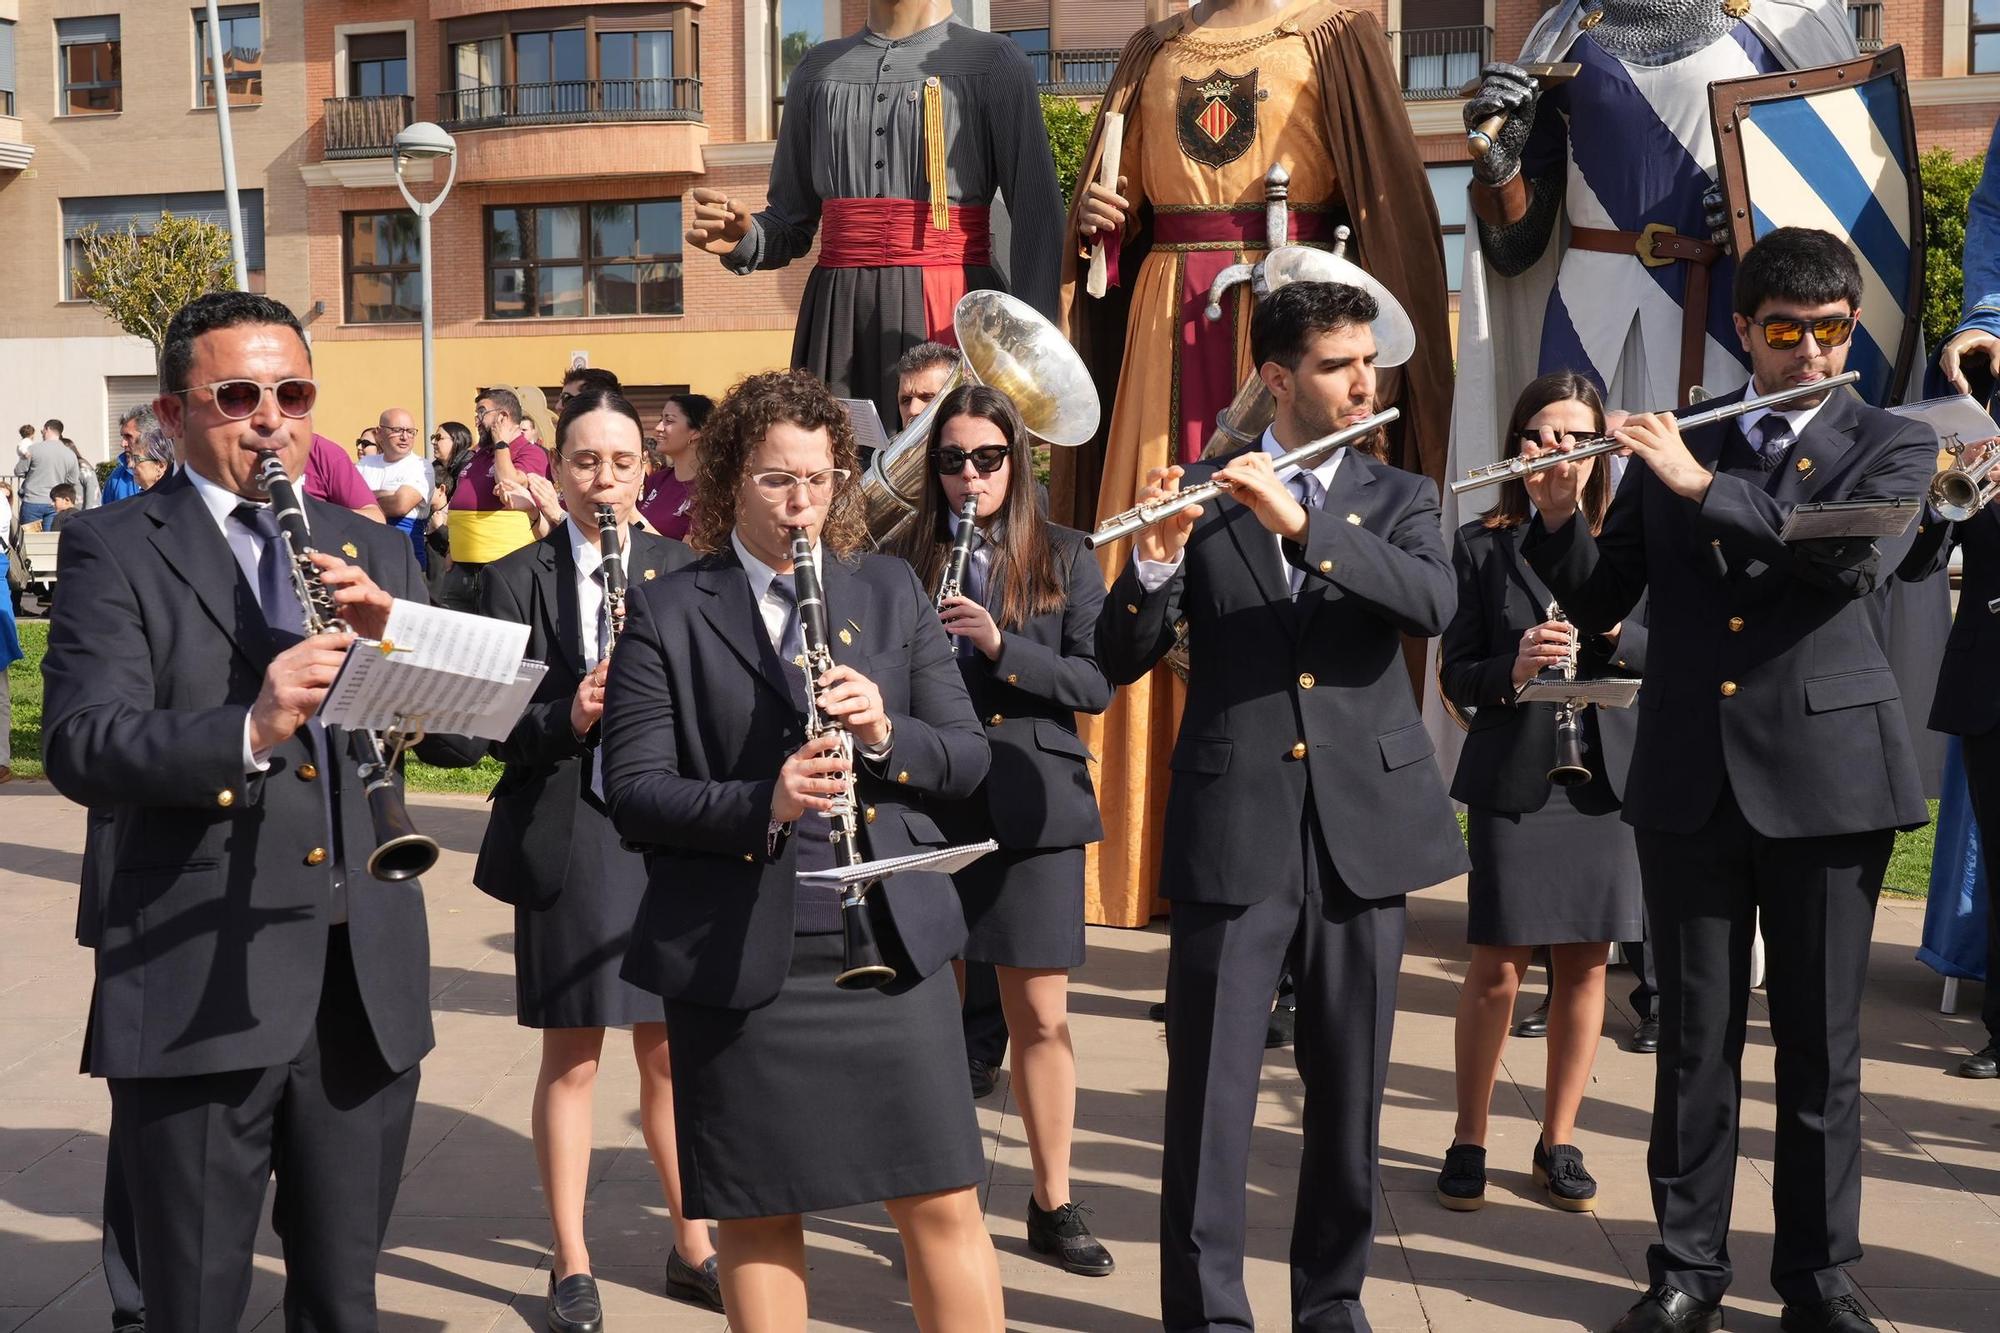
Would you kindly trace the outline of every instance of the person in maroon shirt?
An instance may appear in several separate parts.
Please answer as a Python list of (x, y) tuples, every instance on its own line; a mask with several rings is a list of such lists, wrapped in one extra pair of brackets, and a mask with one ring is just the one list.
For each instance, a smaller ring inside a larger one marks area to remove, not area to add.
[(651, 468), (637, 506), (648, 523), (662, 535), (684, 540), (691, 524), (693, 492), (686, 479), (696, 474), (698, 441), (714, 405), (708, 396), (692, 393), (672, 394), (663, 405), (653, 440), (663, 465)]
[(528, 514), (536, 505), (526, 481), (528, 477), (550, 478), (548, 454), (542, 446), (526, 439), (519, 430), (520, 402), (510, 389), (494, 388), (481, 391), (476, 401), (478, 443), (451, 496), (448, 526), (453, 565), (438, 582), (437, 602), (452, 609), (474, 611), (477, 604), (477, 578), (483, 566), (534, 540)]
[(353, 510), (378, 522), (386, 522), (386, 518), (355, 464), (344, 449), (333, 440), (316, 433), (312, 436), (304, 480), (304, 490), (313, 498)]

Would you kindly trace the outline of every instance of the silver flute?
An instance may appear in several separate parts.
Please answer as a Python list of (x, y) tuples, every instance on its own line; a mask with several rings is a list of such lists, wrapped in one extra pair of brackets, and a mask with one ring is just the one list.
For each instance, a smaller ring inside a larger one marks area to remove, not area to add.
[[(1087, 545), (1093, 549), (1128, 536), (1227, 492), (1225, 485), (1212, 478), (1151, 501), (1143, 502), (1107, 520), (1085, 538)], [(1388, 408), (1348, 427), (1319, 438), (1275, 458), (1272, 465), (1279, 471), (1292, 467), (1303, 469), (1313, 467), (1332, 453), (1400, 419), (1400, 409)]]
[[(1620, 451), (1628, 447), (1611, 434), (1582, 441), (1566, 452), (1544, 455), (1531, 460), (1518, 455), (1472, 470), (1464, 478), (1450, 482), (1449, 490), (1455, 494), (1545, 472), (1557, 466)], [(1771, 408), (1804, 397), (1827, 392), (1859, 381), (1859, 372), (1849, 371), (1837, 376), (1752, 397), (1678, 417), (1678, 426), (1683, 433), (1757, 410)]]
[(963, 580), (976, 530), (977, 497), (968, 494), (960, 510), (954, 534), (954, 540), (934, 602), (935, 609), (942, 613), (947, 600), (963, 596)]

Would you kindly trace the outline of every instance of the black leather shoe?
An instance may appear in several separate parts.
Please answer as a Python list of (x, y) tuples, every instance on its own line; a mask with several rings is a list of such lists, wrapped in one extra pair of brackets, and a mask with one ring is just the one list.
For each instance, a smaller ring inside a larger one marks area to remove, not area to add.
[(1613, 1327), (1610, 1333), (1714, 1333), (1722, 1327), (1721, 1303), (1703, 1303), (1687, 1293), (1666, 1284), (1655, 1285)]
[(1983, 1049), (1964, 1058), (1957, 1067), (1957, 1074), (1961, 1077), (1975, 1079), (1989, 1079), (2000, 1077), (2000, 1052), (1996, 1052), (1996, 1043), (1989, 1042)]
[(1441, 1205), (1451, 1211), (1469, 1212), (1483, 1208), (1485, 1201), (1486, 1176), (1485, 1172), (1486, 1152), (1482, 1145), (1454, 1144), (1448, 1150), (1436, 1183), (1436, 1195)]
[(977, 1058), (969, 1058), (968, 1065), (972, 1096), (976, 1099), (983, 1099), (994, 1091), (996, 1084), (996, 1068)]
[(1546, 998), (1536, 1010), (1517, 1021), (1511, 1029), (1511, 1035), (1518, 1038), (1545, 1038), (1547, 1030), (1549, 1003)]
[(601, 1333), (603, 1326), (602, 1307), (596, 1283), (590, 1274), (578, 1273), (557, 1282), (552, 1273), (546, 1311), (547, 1327), (551, 1333)]
[(1648, 1016), (1641, 1019), (1634, 1031), (1630, 1049), (1638, 1053), (1656, 1054), (1660, 1047), (1660, 1025), (1657, 1017)]
[(1105, 1247), (1097, 1241), (1083, 1218), (1089, 1210), (1073, 1202), (1066, 1203), (1051, 1211), (1042, 1210), (1031, 1195), (1028, 1202), (1026, 1225), (1029, 1247), (1037, 1253), (1054, 1255), (1069, 1273), (1086, 1276), (1107, 1276), (1115, 1270), (1115, 1262)]
[(1781, 1319), (1781, 1329), (1786, 1333), (1878, 1333), (1878, 1329), (1855, 1296), (1846, 1295), (1811, 1306), (1785, 1305)]
[(1296, 1009), (1286, 1005), (1279, 1005), (1272, 1010), (1268, 1021), (1266, 1038), (1264, 1044), (1265, 1049), (1276, 1049), (1293, 1045), (1296, 1023)]
[(1559, 1210), (1578, 1212), (1595, 1211), (1597, 1183), (1585, 1168), (1580, 1150), (1571, 1145), (1561, 1144), (1549, 1149), (1538, 1138), (1532, 1157), (1532, 1171), (1534, 1182), (1543, 1189), (1548, 1203)]
[(1165, 1001), (1151, 1003), (1148, 1008), (1148, 1017), (1155, 1022), (1164, 1022), (1166, 1018), (1167, 1007)]
[(718, 1312), (724, 1312), (724, 1303), (719, 1281), (718, 1259), (712, 1255), (698, 1267), (689, 1263), (676, 1249), (670, 1249), (664, 1280), (666, 1293), (670, 1296), (704, 1306)]

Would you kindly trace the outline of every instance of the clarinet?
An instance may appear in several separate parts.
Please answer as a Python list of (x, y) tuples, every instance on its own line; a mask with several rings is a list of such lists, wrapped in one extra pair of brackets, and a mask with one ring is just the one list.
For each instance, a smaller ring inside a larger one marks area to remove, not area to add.
[[(1581, 726), (1581, 707), (1576, 700), (1566, 700), (1557, 706), (1556, 729), (1557, 751), (1556, 763), (1547, 774), (1548, 781), (1557, 786), (1574, 786), (1590, 781), (1592, 775), (1584, 760)], [(1578, 668), (1578, 645), (1573, 641), (1565, 661), (1557, 667), (1545, 668), (1541, 675), (1546, 680), (1575, 681)], [(1545, 612), (1548, 619), (1568, 625), (1570, 621), (1559, 605), (1551, 601)]]
[(606, 661), (625, 625), (626, 572), (621, 558), (621, 541), (615, 510), (610, 504), (597, 504), (595, 508), (595, 519), (599, 534), (606, 604), (610, 625), (610, 643), (605, 653)]
[(976, 530), (977, 496), (968, 495), (961, 508), (955, 529), (953, 545), (935, 599), (935, 608), (941, 613), (947, 600), (963, 595), (963, 580)]
[[(402, 882), (429, 871), (439, 857), (437, 841), (416, 831), (402, 793), (395, 783), (394, 761), (375, 732), (363, 730), (350, 733), (360, 748), (360, 773), (377, 843), (366, 864), (372, 877), (387, 882)], [(293, 584), (302, 606), (307, 636), (349, 629), (337, 614), (331, 590), (323, 582), (311, 557), (316, 553), (300, 497), (278, 455), (266, 453), (259, 467), (259, 480), (268, 495), (285, 546)], [(421, 738), (421, 733), (390, 732), (396, 753)]]
[[(809, 741), (833, 734), (839, 736), (839, 755), (850, 763), (841, 792), (834, 798), (829, 815), (833, 828), (832, 840), (838, 857), (851, 867), (863, 860), (858, 837), (852, 738), (838, 722), (821, 714), (816, 701), (819, 682), (834, 665), (830, 649), (828, 617), (810, 540), (804, 527), (790, 529), (794, 580), (806, 679), (806, 734)], [(894, 980), (897, 972), (884, 961), (867, 908), (868, 883), (844, 885), (840, 901), (844, 941), (844, 964), (834, 983), (841, 988), (853, 990), (879, 988)]]

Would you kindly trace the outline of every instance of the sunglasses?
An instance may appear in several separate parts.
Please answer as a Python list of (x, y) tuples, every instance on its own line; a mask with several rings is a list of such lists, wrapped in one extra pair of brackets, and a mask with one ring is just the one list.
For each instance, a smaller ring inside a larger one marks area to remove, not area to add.
[(1798, 348), (1808, 330), (1821, 348), (1839, 347), (1848, 342), (1856, 322), (1854, 316), (1829, 316), (1805, 320), (1794, 318), (1776, 318), (1751, 323), (1762, 328), (1765, 342), (1770, 349), (1783, 351)]
[(248, 379), (228, 380), (189, 387), (180, 392), (185, 394), (200, 390), (208, 390), (217, 409), (225, 417), (232, 420), (245, 420), (257, 411), (266, 392), (271, 392), (282, 416), (295, 419), (308, 416), (316, 402), (317, 386), (314, 380), (294, 378), (267, 385)]
[(1007, 446), (984, 446), (969, 450), (945, 446), (933, 452), (931, 456), (937, 475), (950, 476), (959, 474), (969, 459), (980, 475), (991, 475), (999, 470), (1007, 461), (1010, 451)]

